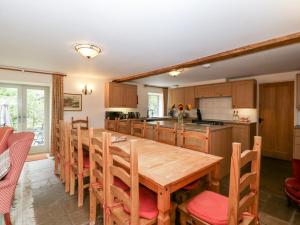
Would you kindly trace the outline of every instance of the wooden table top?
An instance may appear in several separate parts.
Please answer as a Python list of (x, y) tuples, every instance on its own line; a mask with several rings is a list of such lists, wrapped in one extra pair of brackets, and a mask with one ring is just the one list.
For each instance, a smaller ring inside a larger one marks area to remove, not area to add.
[[(165, 144), (151, 140), (141, 138), (110, 131), (109, 132), (114, 136), (127, 136), (127, 141), (116, 143), (113, 144), (129, 152), (130, 144), (129, 140), (137, 140), (135, 145), (138, 150), (139, 164), (139, 175), (148, 179), (149, 179), (163, 187), (177, 183), (192, 175), (215, 165), (221, 161), (222, 157), (212, 155), (191, 150), (175, 146)], [(82, 143), (87, 146), (89, 142), (88, 131), (82, 131)], [(94, 129), (94, 136), (100, 138), (104, 129)]]

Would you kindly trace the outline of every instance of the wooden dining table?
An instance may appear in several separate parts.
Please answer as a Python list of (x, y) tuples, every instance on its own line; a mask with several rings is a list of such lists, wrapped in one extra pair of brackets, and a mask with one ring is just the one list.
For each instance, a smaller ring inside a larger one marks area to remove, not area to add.
[[(94, 137), (102, 138), (102, 132), (106, 131), (112, 133), (112, 136), (126, 136), (127, 140), (113, 144), (129, 152), (130, 146), (130, 140), (136, 139), (135, 146), (138, 151), (139, 175), (139, 182), (148, 188), (157, 193), (157, 204), (159, 212), (158, 219), (158, 225), (170, 225), (171, 194), (180, 189), (206, 175), (210, 174), (211, 176), (209, 188), (215, 192), (219, 192), (220, 184), (220, 164), (222, 157), (199, 152), (158, 142), (151, 140), (123, 134), (102, 129), (94, 129)], [(82, 130), (82, 143), (88, 150), (89, 142), (88, 130)]]

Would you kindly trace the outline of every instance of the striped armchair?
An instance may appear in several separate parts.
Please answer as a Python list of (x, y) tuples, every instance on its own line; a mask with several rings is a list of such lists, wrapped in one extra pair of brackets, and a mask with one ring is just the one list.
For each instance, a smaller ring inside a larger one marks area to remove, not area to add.
[(15, 191), (18, 181), (20, 175), (25, 161), (31, 146), (34, 136), (34, 134), (30, 132), (22, 132), (20, 133), (13, 133), (8, 137), (7, 144), (10, 150), (11, 166), (10, 170), (4, 179), (0, 181), (0, 214), (4, 214), (4, 217), (6, 225), (11, 225), (10, 216), (10, 210), (12, 203)]

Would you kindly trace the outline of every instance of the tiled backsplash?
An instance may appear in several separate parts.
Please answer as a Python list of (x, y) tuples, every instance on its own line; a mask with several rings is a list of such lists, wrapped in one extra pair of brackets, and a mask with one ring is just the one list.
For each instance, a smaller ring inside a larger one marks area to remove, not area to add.
[[(233, 113), (234, 109), (232, 107), (232, 98), (230, 97), (222, 97), (218, 98), (201, 98), (199, 104), (203, 119), (227, 120), (232, 120), (233, 118)], [(257, 120), (257, 110), (255, 109), (238, 109), (239, 113), (239, 116), (248, 116), (250, 120), (251, 121), (256, 122)], [(197, 110), (193, 110), (190, 114), (191, 117), (195, 117), (197, 116), (196, 111)]]

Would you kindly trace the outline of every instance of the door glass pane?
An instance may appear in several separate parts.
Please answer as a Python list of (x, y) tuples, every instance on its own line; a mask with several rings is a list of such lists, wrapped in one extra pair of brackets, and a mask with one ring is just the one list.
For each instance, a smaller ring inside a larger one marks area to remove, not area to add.
[(149, 115), (153, 117), (158, 117), (159, 111), (159, 96), (157, 95), (149, 95), (148, 98), (148, 109), (150, 114)]
[(11, 124), (5, 124), (12, 126), (15, 130), (19, 130), (19, 126), (18, 125), (19, 121), (18, 116), (18, 88), (8, 87), (0, 87), (0, 106), (5, 107), (3, 106), (7, 105), (8, 113), (8, 118), (4, 116), (3, 110), (2, 109), (1, 121), (1, 127), (5, 121), (9, 121), (10, 119)]
[(44, 121), (45, 123), (45, 94), (44, 90), (34, 89), (27, 89), (27, 96), (26, 100), (27, 104), (26, 117), (26, 129), (29, 130), (33, 131), (35, 133), (35, 137), (33, 142), (33, 146), (42, 145), (46, 144), (45, 143), (45, 134), (44, 130), (45, 126)]

